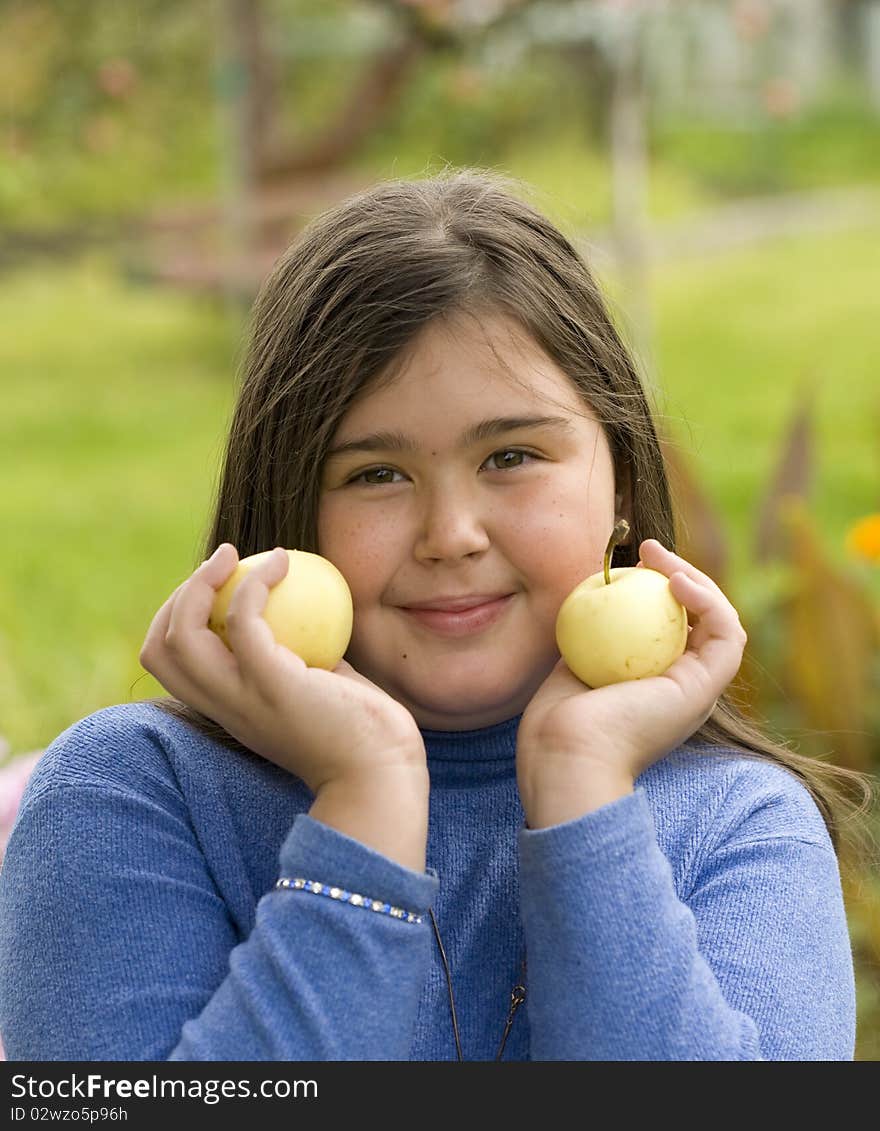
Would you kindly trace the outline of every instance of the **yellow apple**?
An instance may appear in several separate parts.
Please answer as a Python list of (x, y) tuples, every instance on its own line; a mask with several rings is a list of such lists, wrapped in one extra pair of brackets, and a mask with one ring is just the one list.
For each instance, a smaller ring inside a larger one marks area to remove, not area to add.
[(608, 570), (609, 582), (604, 571), (593, 574), (577, 585), (566, 598), (557, 614), (556, 637), (559, 650), (568, 667), (586, 685), (595, 688), (622, 681), (660, 675), (685, 651), (688, 637), (687, 611), (672, 595), (667, 577), (658, 571), (643, 567), (620, 567)]
[[(333, 670), (343, 657), (350, 641), (353, 622), (353, 603), (347, 582), (337, 567), (324, 557), (310, 552), (288, 549), (289, 567), (286, 576), (270, 589), (263, 616), (268, 623), (276, 640), (301, 657), (308, 666)], [(216, 593), (208, 624), (232, 651), (226, 632), (225, 618), (233, 593), (247, 572), (264, 562), (273, 551), (266, 551), (242, 559), (231, 576)]]

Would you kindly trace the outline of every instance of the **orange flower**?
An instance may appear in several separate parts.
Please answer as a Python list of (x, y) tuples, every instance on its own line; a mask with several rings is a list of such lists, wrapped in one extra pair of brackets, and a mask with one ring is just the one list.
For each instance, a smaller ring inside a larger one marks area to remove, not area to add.
[(846, 547), (850, 554), (880, 564), (880, 513), (876, 513), (867, 516), (854, 524), (847, 533), (846, 540)]

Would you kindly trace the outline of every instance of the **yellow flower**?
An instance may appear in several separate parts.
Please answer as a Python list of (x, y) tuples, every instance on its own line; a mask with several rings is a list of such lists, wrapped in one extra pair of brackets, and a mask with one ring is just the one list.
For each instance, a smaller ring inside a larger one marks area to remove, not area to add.
[(876, 513), (867, 516), (854, 524), (846, 534), (846, 548), (852, 556), (864, 558), (870, 561), (880, 563), (880, 513)]

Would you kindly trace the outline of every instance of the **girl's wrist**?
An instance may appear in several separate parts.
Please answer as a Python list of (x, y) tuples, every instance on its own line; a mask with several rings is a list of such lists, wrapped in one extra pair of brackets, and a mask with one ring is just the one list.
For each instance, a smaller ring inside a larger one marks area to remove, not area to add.
[(366, 773), (325, 783), (317, 792), (309, 812), (310, 816), (414, 871), (425, 871), (430, 781), (426, 766), (421, 769), (397, 768)]
[(629, 772), (611, 767), (586, 767), (571, 758), (561, 766), (548, 763), (527, 781), (522, 777), (519, 782), (520, 797), (528, 826), (531, 830), (550, 827), (572, 821), (634, 792), (634, 779)]

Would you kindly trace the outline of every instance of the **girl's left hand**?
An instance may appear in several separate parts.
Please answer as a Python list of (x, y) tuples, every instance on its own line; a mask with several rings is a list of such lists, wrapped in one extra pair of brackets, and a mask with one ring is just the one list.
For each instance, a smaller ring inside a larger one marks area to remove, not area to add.
[(688, 610), (689, 632), (686, 650), (662, 675), (590, 689), (578, 679), (561, 659), (530, 701), (521, 719), (517, 741), (517, 777), (527, 818), (530, 806), (544, 789), (561, 798), (570, 784), (574, 797), (594, 780), (600, 804), (608, 783), (621, 787), (617, 792), (622, 795), (644, 769), (689, 738), (712, 714), (718, 698), (739, 670), (747, 637), (735, 609), (712, 579), (652, 538), (640, 544), (640, 566), (654, 569), (669, 577), (672, 594)]

